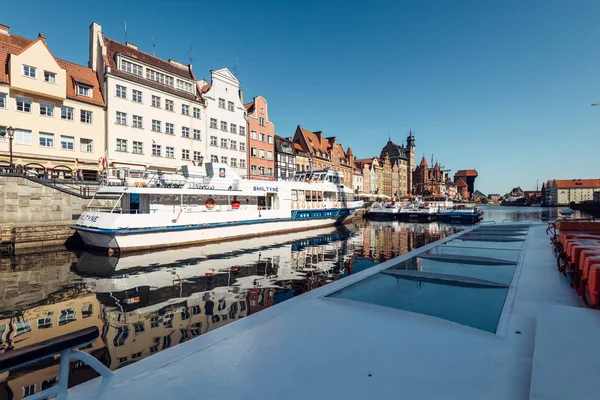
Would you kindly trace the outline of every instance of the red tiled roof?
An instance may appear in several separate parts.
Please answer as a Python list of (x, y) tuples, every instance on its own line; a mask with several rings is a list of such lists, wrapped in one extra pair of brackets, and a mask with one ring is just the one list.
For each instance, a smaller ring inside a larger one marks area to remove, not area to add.
[(455, 177), (477, 177), (478, 175), (477, 171), (473, 169), (468, 169), (470, 170), (460, 170), (455, 173)]
[(185, 67), (181, 67), (141, 51), (132, 48), (104, 36), (104, 43), (107, 49), (107, 62), (111, 69), (111, 74), (163, 91), (194, 101), (202, 101), (200, 94), (197, 96), (188, 92), (153, 81), (144, 78), (131, 73), (121, 71), (116, 64), (116, 55), (121, 54), (172, 74), (181, 77), (194, 81), (196, 81), (195, 76), (190, 66)]
[(455, 183), (457, 187), (466, 187), (468, 186), (464, 179), (461, 176)]
[(304, 150), (300, 144), (296, 143), (294, 143), (294, 148), (299, 151), (304, 151)]
[(211, 87), (212, 83), (209, 83), (205, 85), (201, 88), (201, 92), (203, 93), (206, 93)]
[(359, 162), (365, 164), (371, 164), (373, 162), (373, 158), (366, 158), (362, 159), (357, 159), (356, 162)]
[(553, 183), (556, 183), (557, 188), (563, 189), (582, 188), (600, 188), (600, 179), (577, 179), (575, 180), (554, 180)]
[(299, 128), (303, 136), (305, 137), (309, 152), (314, 153), (318, 151), (325, 153), (327, 153), (328, 145), (327, 147), (328, 141), (325, 145), (326, 139), (321, 136), (321, 141), (316, 133), (307, 130), (299, 126)]
[(425, 167), (429, 165), (428, 164), (424, 156), (423, 155), (422, 161), (421, 159), (420, 166), (421, 166)]
[(250, 111), (254, 106), (254, 102), (250, 102), (245, 104), (244, 105), (244, 106), (249, 113), (251, 113), (254, 111)]
[[(96, 74), (89, 68), (63, 60), (55, 58), (59, 67), (66, 70), (66, 98), (101, 106), (105, 105)], [(41, 39), (31, 40), (12, 34), (8, 35), (0, 35), (0, 83), (10, 83), (8, 67), (8, 60), (9, 54), (20, 54), (37, 42), (41, 40), (51, 54), (52, 54), (46, 43)], [(75, 82), (82, 82), (92, 87), (92, 91), (93, 97), (80, 96), (77, 93)]]

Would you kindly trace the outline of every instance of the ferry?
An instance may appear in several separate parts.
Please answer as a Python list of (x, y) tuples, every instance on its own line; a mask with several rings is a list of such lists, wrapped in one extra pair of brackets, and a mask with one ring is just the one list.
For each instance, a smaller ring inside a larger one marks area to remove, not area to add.
[[(204, 167), (182, 166), (182, 175), (165, 173), (158, 171), (136, 171), (128, 169), (107, 169), (104, 174), (102, 185), (72, 228), (78, 232), (86, 246), (111, 252), (123, 252), (212, 242), (311, 229), (348, 222), (363, 205), (362, 201), (354, 198), (354, 192), (344, 185), (343, 175), (337, 171), (325, 170), (299, 172), (290, 180), (259, 181), (243, 179), (224, 164), (209, 163)], [(113, 196), (119, 199), (112, 208), (94, 206), (96, 200), (103, 196)]]

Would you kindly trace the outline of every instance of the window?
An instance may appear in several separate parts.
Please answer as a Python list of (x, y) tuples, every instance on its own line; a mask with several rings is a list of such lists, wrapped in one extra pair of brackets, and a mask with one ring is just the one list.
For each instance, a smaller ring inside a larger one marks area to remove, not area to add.
[(36, 393), (36, 384), (30, 384), (32, 385), (27, 385), (23, 386), (23, 397), (26, 397), (31, 396)]
[(237, 134), (237, 126), (234, 124), (230, 124), (230, 133)]
[(223, 138), (221, 138), (221, 148), (225, 148), (229, 147), (227, 145), (227, 139)]
[(174, 87), (174, 81), (173, 77), (165, 75), (165, 74), (146, 68), (146, 78), (150, 80), (152, 80), (171, 87)]
[(201, 131), (198, 129), (194, 129), (193, 132), (193, 139), (197, 140), (201, 140)]
[(265, 126), (265, 121), (264, 117), (259, 117), (259, 125), (261, 126)]
[(155, 346), (150, 347), (150, 353), (153, 353), (158, 352), (158, 345), (153, 345)]
[(234, 103), (230, 101), (228, 103), (228, 110), (230, 111), (234, 111)]
[(237, 150), (237, 142), (232, 140), (231, 142), (230, 140), (230, 149), (233, 150)]
[(211, 155), (211, 162), (216, 163), (218, 163), (218, 157), (215, 155)]
[(0, 109), (4, 109), (7, 108), (7, 94), (5, 93), (0, 93)]
[(217, 137), (215, 136), (211, 136), (210, 139), (210, 145), (213, 146), (217, 146)]
[(260, 140), (261, 142), (265, 142), (265, 135), (264, 133), (260, 133)]
[(246, 163), (245, 159), (240, 159), (239, 162), (239, 168), (246, 168)]
[(189, 138), (190, 136), (190, 128), (188, 127), (182, 127), (182, 137), (184, 137)]
[(189, 160), (190, 158), (190, 150), (184, 149), (182, 149), (182, 159), (185, 160)]
[(80, 138), (80, 151), (83, 152), (89, 153), (93, 152), (93, 141), (92, 139)]
[(156, 120), (152, 120), (152, 131), (159, 132), (161, 132), (161, 121)]
[(126, 125), (127, 123), (127, 115), (126, 113), (117, 111), (116, 114), (116, 123), (122, 125)]
[(228, 162), (228, 158), (225, 156), (221, 156), (221, 162), (222, 164), (226, 164), (226, 166)]
[(44, 147), (54, 147), (54, 134), (40, 132), (38, 136), (39, 140), (39, 146)]
[(210, 118), (210, 128), (217, 129), (217, 120), (213, 118)]
[(143, 128), (143, 117), (141, 116), (133, 115), (132, 120), (132, 126), (138, 128)]
[(264, 149), (260, 149), (259, 152), (259, 158), (264, 159), (265, 159), (265, 151)]
[(269, 150), (268, 152), (267, 150), (267, 160), (273, 160), (273, 152)]
[(258, 169), (256, 165), (251, 165), (250, 170), (251, 168), (251, 175), (257, 175), (258, 173)]
[(38, 319), (38, 329), (44, 329), (51, 328), (53, 324), (52, 319), (53, 313), (54, 312), (50, 311), (49, 312), (45, 312), (43, 316), (41, 316), (43, 317)]
[(152, 95), (151, 98), (151, 106), (154, 107), (160, 108), (161, 106), (161, 98), (158, 96)]
[(174, 111), (174, 101), (172, 100), (166, 99), (165, 102), (165, 110), (170, 111)]
[(268, 175), (271, 176), (273, 175), (273, 168), (269, 167), (268, 170)]
[(184, 81), (178, 79), (177, 82), (177, 88), (184, 91), (188, 92), (193, 93), (193, 87), (192, 83)]
[(136, 154), (143, 154), (143, 143), (138, 141), (133, 141), (133, 153)]
[(84, 303), (84, 304), (81, 311), (83, 319), (91, 317), (93, 314), (93, 305), (90, 303)]
[(80, 110), (80, 121), (84, 123), (91, 124), (92, 122), (92, 111)]
[(59, 322), (58, 326), (62, 326), (75, 321), (76, 320), (75, 315), (75, 311), (72, 307), (68, 309), (64, 309), (60, 311)]
[(32, 145), (32, 131), (27, 130), (15, 129), (14, 143), (18, 144), (27, 145)]
[(70, 107), (63, 107), (65, 106), (61, 107), (61, 119), (68, 120), (73, 120), (74, 118), (74, 109)]
[(260, 109), (260, 114), (264, 114), (264, 109), (262, 106)]
[(196, 161), (200, 161), (201, 154), (202, 153), (198, 151), (194, 151), (193, 154), (193, 160)]
[(161, 145), (153, 144), (152, 147), (152, 155), (155, 156), (161, 156)]
[(257, 138), (257, 132), (253, 130), (251, 130), (250, 138), (256, 140)]
[(267, 142), (270, 144), (274, 143), (273, 142), (273, 136), (269, 135), (267, 137)]
[(240, 142), (239, 145), (239, 150), (243, 152), (247, 151), (246, 150), (246, 146), (245, 142)]
[(56, 74), (51, 72), (45, 71), (44, 72), (44, 81), (46, 82), (55, 84), (56, 82)]
[(237, 168), (237, 159), (235, 158), (231, 158), (230, 165), (232, 167)]
[(224, 110), (225, 106), (225, 99), (221, 98), (218, 99), (218, 104), (219, 108), (223, 108)]
[(174, 135), (174, 124), (170, 123), (166, 123), (165, 126), (165, 133), (168, 134)]
[(127, 88), (123, 86), (119, 85), (116, 85), (116, 97), (119, 97), (125, 99), (127, 98), (127, 93), (126, 95), (127, 89)]
[(142, 92), (137, 90), (132, 90), (132, 100), (135, 102), (142, 103), (143, 101)]
[(117, 139), (117, 144), (116, 151), (123, 152), (127, 152), (127, 140), (125, 139)]
[(133, 359), (131, 360), (139, 358), (142, 356), (142, 352), (137, 352), (139, 353), (132, 354), (131, 358)]
[(242, 126), (240, 126), (239, 129), (239, 133), (241, 136), (245, 136), (246, 134), (246, 128)]
[(113, 341), (113, 345), (116, 347), (123, 346), (126, 342), (129, 335), (129, 327), (126, 325), (122, 326), (117, 327), (117, 330)]
[(31, 108), (32, 103), (30, 99), (23, 98), (21, 97), (17, 97), (16, 99), (17, 109), (18, 111), (27, 112), (31, 112)]
[(123, 59), (121, 59), (121, 70), (127, 72), (131, 73), (138, 76), (142, 76), (142, 66), (139, 65)]
[(77, 86), (78, 90), (78, 95), (89, 97), (91, 97), (91, 89), (88, 87), (81, 85), (79, 85)]
[(193, 117), (196, 118), (201, 118), (201, 110), (198, 108), (194, 107), (193, 110)]
[(36, 78), (37, 69), (34, 67), (29, 66), (27, 65), (23, 65), (23, 75), (32, 78)]
[(227, 132), (227, 122), (223, 121), (221, 121), (221, 131), (226, 132)]
[(190, 113), (190, 106), (186, 104), (182, 104), (182, 112), (181, 110), (182, 115), (189, 115)]
[(254, 147), (251, 147), (251, 156), (253, 157), (257, 157), (258, 155), (258, 149)]
[(45, 116), (53, 117), (54, 115), (54, 105), (50, 103), (42, 102), (40, 102), (40, 115)]
[(165, 155), (168, 158), (174, 158), (174, 147), (168, 147), (167, 145)]

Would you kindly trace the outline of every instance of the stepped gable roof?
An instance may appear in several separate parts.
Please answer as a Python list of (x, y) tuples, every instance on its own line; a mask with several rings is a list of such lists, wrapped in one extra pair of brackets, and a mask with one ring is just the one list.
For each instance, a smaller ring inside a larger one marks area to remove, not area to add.
[(600, 179), (574, 179), (572, 180), (554, 180), (553, 183), (555, 183), (557, 188), (565, 189), (586, 188), (600, 188)]
[(477, 171), (474, 169), (470, 169), (466, 170), (460, 170), (455, 173), (455, 177), (477, 177), (478, 175)]
[[(47, 43), (41, 37), (35, 40), (31, 40), (11, 33), (7, 35), (0, 34), (0, 83), (10, 84), (10, 80), (8, 64), (8, 59), (10, 54), (20, 55), (37, 42), (40, 41), (44, 44), (57, 63), (60, 68), (66, 70), (66, 98), (104, 107), (105, 103), (100, 89), (100, 85), (96, 75), (90, 68), (67, 61), (56, 58), (49, 49)], [(82, 83), (92, 88), (92, 97), (82, 96), (77, 94), (76, 83)]]
[(455, 183), (457, 187), (466, 187), (468, 186), (464, 178), (460, 177)]
[[(134, 74), (122, 71), (118, 68), (116, 55), (120, 54), (124, 55), (134, 60), (137, 60), (152, 67), (165, 71), (177, 77), (181, 77), (196, 82), (195, 76), (190, 65), (183, 67), (176, 65), (144, 52), (133, 48), (104, 36), (103, 38), (107, 51), (107, 60), (108, 66), (112, 69), (110, 73), (138, 83), (144, 85), (152, 87), (156, 89), (194, 101), (202, 101), (201, 94), (197, 95), (147, 79)], [(204, 94), (204, 87), (202, 91)]]

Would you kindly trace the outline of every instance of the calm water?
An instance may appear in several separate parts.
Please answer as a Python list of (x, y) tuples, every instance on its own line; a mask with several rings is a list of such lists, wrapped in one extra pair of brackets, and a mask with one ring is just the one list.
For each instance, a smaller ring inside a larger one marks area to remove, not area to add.
[[(286, 235), (118, 257), (110, 257), (84, 252), (61, 251), (0, 259), (0, 352), (9, 351), (87, 327), (98, 326), (102, 337), (84, 349), (110, 368), (117, 369), (235, 321), (291, 298), (457, 232), (466, 226), (432, 223), (410, 223), (366, 221), (360, 225), (322, 229)], [(21, 399), (25, 393), (38, 392), (56, 383), (58, 368), (56, 360), (0, 375), (0, 399)], [(557, 217), (558, 209), (485, 207), (485, 220), (540, 220)], [(97, 376), (95, 372), (83, 364), (72, 364), (70, 385), (76, 385)]]

